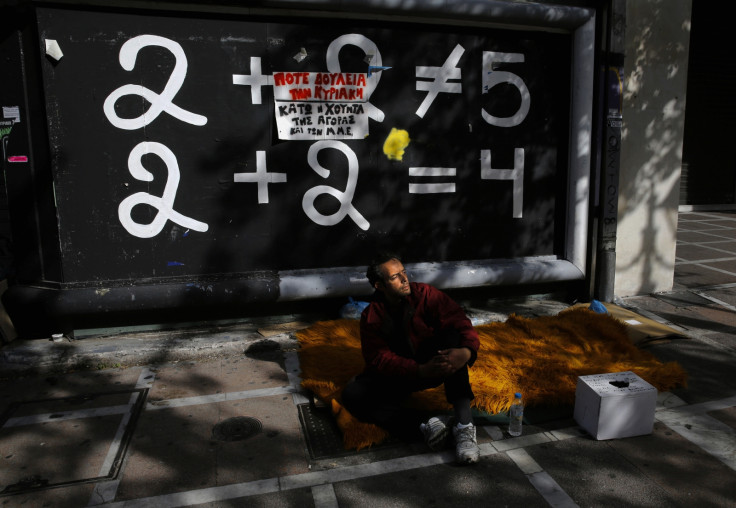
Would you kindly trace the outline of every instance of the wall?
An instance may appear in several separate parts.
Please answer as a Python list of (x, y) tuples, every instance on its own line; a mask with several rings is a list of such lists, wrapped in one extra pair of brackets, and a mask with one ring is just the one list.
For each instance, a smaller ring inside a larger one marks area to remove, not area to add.
[(635, 0), (626, 2), (626, 19), (625, 78), (620, 184), (615, 291), (618, 297), (670, 290), (673, 284), (680, 174), (681, 170), (688, 60), (691, 0)]
[(683, 170), (680, 189), (680, 209), (736, 209), (736, 160), (732, 157), (724, 157), (723, 147), (730, 146), (736, 135), (736, 126), (732, 120), (736, 115), (736, 99), (733, 92), (736, 87), (736, 60), (733, 56), (736, 49), (736, 40), (722, 37), (724, 33), (729, 33), (733, 24), (732, 20), (708, 3), (693, 3), (692, 26), (690, 45), (690, 62), (688, 66), (688, 92), (683, 151)]

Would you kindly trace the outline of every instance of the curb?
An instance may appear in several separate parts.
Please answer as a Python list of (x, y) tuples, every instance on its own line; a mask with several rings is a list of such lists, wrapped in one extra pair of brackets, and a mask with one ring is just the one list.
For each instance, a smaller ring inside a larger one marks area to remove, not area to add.
[(176, 332), (161, 332), (101, 338), (74, 340), (65, 337), (59, 341), (43, 340), (14, 341), (0, 349), (0, 378), (21, 377), (32, 375), (84, 370), (95, 370), (191, 361), (204, 361), (233, 356), (258, 354), (270, 351), (296, 349), (298, 345), (293, 331), (266, 337), (254, 330), (241, 330), (218, 332), (180, 330)]

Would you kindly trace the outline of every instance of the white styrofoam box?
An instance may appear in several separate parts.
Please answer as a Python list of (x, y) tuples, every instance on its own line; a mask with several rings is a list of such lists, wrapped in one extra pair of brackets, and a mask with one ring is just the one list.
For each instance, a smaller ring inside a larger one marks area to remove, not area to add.
[(657, 396), (657, 389), (630, 371), (625, 372), (580, 376), (577, 381), (574, 412), (574, 418), (577, 423), (597, 440), (602, 440), (650, 434), (653, 428)]

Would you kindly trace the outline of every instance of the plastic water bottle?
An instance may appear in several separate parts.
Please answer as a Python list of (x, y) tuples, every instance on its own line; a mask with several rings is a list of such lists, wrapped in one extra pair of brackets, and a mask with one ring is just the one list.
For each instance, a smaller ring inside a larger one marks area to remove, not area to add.
[(521, 393), (515, 393), (515, 398), (511, 406), (509, 413), (509, 434), (514, 437), (522, 435), (522, 428), (523, 412), (524, 408)]

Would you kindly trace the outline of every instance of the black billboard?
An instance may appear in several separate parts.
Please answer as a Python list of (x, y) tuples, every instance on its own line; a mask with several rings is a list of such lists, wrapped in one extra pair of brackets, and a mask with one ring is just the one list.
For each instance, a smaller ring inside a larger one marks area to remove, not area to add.
[(550, 256), (563, 257), (567, 215), (572, 59), (572, 34), (555, 31), (381, 23), (334, 19), (291, 20), (263, 17), (208, 17), (38, 9), (38, 20), (46, 107), (64, 283), (78, 284), (338, 267), (365, 265), (376, 248), (393, 248), (415, 263)]

